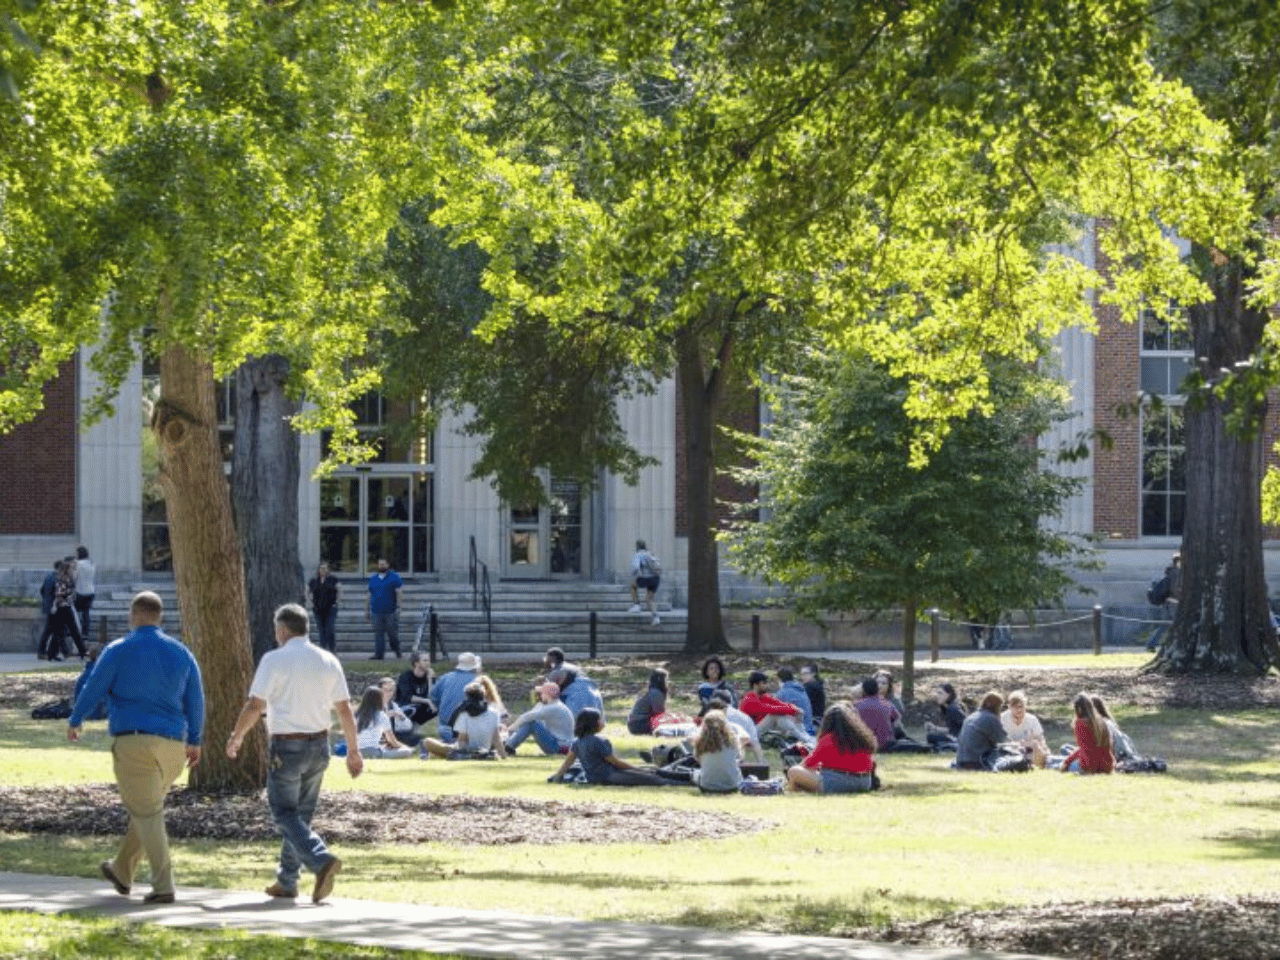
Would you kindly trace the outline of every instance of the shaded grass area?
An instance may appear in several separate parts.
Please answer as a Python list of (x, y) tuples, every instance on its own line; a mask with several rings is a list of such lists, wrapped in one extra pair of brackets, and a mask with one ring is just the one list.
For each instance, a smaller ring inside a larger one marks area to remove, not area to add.
[(0, 960), (76, 960), (83, 957), (129, 960), (309, 960), (320, 956), (330, 960), (424, 960), (445, 955), (362, 946), (306, 939), (257, 936), (236, 931), (211, 931), (157, 926), (81, 916), (52, 916), (17, 912), (0, 914)]
[[(331, 770), (325, 789), (532, 797), (561, 803), (554, 816), (573, 817), (575, 803), (611, 801), (681, 810), (716, 809), (774, 821), (765, 832), (708, 841), (649, 843), (459, 847), (447, 835), (423, 836), (415, 844), (344, 846), (339, 896), (589, 918), (681, 923), (720, 928), (835, 935), (990, 907), (1040, 905), (1064, 900), (1259, 895), (1280, 890), (1274, 866), (1280, 843), (1271, 813), (1280, 807), (1280, 715), (1271, 710), (1159, 709), (1112, 700), (1119, 720), (1142, 752), (1168, 760), (1169, 774), (1088, 778), (1043, 771), (1005, 776), (958, 773), (946, 768), (946, 755), (890, 755), (879, 758), (885, 790), (865, 796), (712, 797), (681, 789), (568, 788), (544, 783), (556, 761), (529, 752), (498, 764), (374, 760), (354, 784), (338, 767)], [(35, 723), (14, 709), (0, 711), (0, 782), (39, 784), (112, 781), (107, 739), (99, 724), (82, 746), (66, 744), (61, 724)], [(174, 852), (180, 884), (256, 891), (270, 880), (276, 844), (181, 841)], [(80, 836), (0, 835), (0, 865), (6, 869), (90, 877), (114, 842)], [(608, 731), (620, 756), (631, 758), (654, 741), (627, 736), (619, 722), (630, 702), (623, 692), (646, 677), (649, 664), (630, 664), (604, 676), (613, 723)], [(1032, 699), (1055, 743), (1068, 737), (1067, 704), (1037, 701)], [(504, 676), (511, 701), (527, 684), (527, 670)], [(676, 674), (677, 689), (687, 698), (696, 664)], [(393, 798), (382, 815), (396, 817)]]

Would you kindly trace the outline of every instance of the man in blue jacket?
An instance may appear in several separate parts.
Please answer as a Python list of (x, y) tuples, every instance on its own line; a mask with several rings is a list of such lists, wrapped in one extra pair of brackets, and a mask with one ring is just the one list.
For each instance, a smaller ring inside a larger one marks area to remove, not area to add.
[(164, 797), (185, 766), (192, 767), (200, 760), (203, 736), (205, 702), (199, 666), (188, 648), (159, 629), (164, 607), (159, 596), (149, 591), (136, 594), (130, 608), (130, 633), (105, 647), (74, 707), (68, 722), (67, 739), (77, 741), (86, 713), (106, 698), (108, 705), (108, 730), (114, 739), (112, 750), (114, 771), (121, 799), (129, 817), (129, 828), (117, 856), (100, 864), (101, 873), (121, 895), (129, 895), (137, 866), (144, 852), (150, 866), (153, 890), (143, 900), (150, 904), (174, 903), (175, 889), (163, 812)]

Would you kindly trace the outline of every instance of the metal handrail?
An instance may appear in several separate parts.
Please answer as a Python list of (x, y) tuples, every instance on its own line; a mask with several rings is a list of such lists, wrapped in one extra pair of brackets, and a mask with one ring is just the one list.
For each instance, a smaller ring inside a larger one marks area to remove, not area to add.
[(473, 610), (479, 606), (484, 611), (488, 640), (492, 642), (492, 591), (487, 564), (479, 560), (476, 546), (475, 535), (470, 536), (470, 581), (473, 591)]

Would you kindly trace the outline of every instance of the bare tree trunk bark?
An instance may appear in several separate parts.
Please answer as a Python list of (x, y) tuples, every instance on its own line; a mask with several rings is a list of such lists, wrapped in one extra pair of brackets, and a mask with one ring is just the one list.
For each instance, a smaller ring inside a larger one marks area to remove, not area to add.
[(206, 748), (189, 781), (193, 788), (208, 792), (257, 790), (265, 783), (265, 745), (261, 726), (247, 739), (238, 761), (229, 761), (223, 749), (244, 701), (254, 668), (247, 633), (247, 607), (243, 571), (219, 444), (212, 367), (181, 346), (170, 346), (161, 357), (161, 397), (151, 418), (160, 451), (160, 481), (166, 498), (178, 598), (181, 607), (184, 639), (200, 663), (206, 694)]
[(720, 603), (718, 548), (716, 537), (717, 514), (715, 500), (715, 445), (716, 417), (723, 388), (725, 371), (715, 364), (707, 371), (698, 335), (686, 329), (676, 337), (678, 387), (681, 391), (684, 423), (686, 482), (686, 506), (688, 525), (688, 614), (685, 653), (698, 655), (730, 650), (724, 629)]
[(299, 554), (298, 487), (300, 471), (299, 438), (291, 423), (298, 405), (284, 393), (290, 369), (287, 359), (278, 355), (248, 359), (236, 372), (236, 405), (231, 490), (239, 541), (244, 562), (254, 662), (276, 647), (273, 618), (275, 609), (285, 602), (305, 603), (305, 580)]
[(1218, 265), (1210, 278), (1215, 300), (1190, 309), (1190, 324), (1194, 349), (1205, 384), (1189, 396), (1185, 413), (1187, 488), (1180, 595), (1170, 637), (1154, 667), (1169, 672), (1262, 672), (1280, 659), (1268, 605), (1263, 563), (1260, 494), (1263, 464), (1262, 427), (1266, 412), (1265, 394), (1253, 384), (1237, 384), (1221, 394), (1213, 390), (1221, 371), (1236, 371), (1258, 351), (1268, 316), (1246, 305), (1248, 278), (1241, 264), (1234, 261)]
[(916, 637), (918, 596), (912, 595), (906, 599), (903, 612), (903, 652), (902, 675), (900, 687), (900, 696), (905, 706), (914, 696), (915, 647)]

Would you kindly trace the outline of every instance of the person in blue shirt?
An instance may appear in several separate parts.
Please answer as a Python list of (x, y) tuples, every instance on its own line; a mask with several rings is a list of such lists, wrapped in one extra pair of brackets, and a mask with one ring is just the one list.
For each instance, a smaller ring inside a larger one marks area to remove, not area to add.
[(198, 764), (203, 743), (205, 703), (200, 668), (188, 647), (159, 630), (164, 604), (156, 593), (143, 591), (135, 596), (130, 607), (130, 633), (108, 645), (99, 657), (68, 718), (68, 740), (78, 741), (86, 714), (105, 699), (108, 705), (108, 731), (114, 739), (112, 750), (114, 771), (122, 803), (129, 815), (129, 829), (115, 859), (101, 862), (100, 871), (120, 894), (128, 896), (138, 864), (145, 853), (150, 867), (153, 891), (143, 899), (148, 904), (175, 902), (173, 873), (163, 815), (164, 796), (184, 768)]
[(429, 698), (437, 710), (439, 739), (448, 745), (455, 741), (455, 736), (452, 726), (452, 719), (463, 703), (466, 686), (477, 679), (482, 667), (481, 658), (474, 653), (466, 652), (459, 655), (455, 670), (440, 677), (430, 690)]
[(589, 708), (595, 709), (603, 719), (605, 714), (602, 696), (594, 681), (582, 674), (574, 665), (566, 664), (546, 676), (548, 681), (556, 683), (560, 688), (560, 697), (576, 719), (583, 709)]
[(800, 708), (803, 715), (801, 721), (806, 733), (813, 737), (815, 730), (813, 709), (812, 704), (803, 684), (796, 679), (792, 670), (787, 667), (781, 667), (777, 672), (779, 687), (775, 694), (776, 698), (784, 702), (789, 703)]
[(398, 615), (403, 581), (396, 571), (390, 570), (388, 560), (380, 557), (377, 561), (377, 572), (371, 575), (368, 582), (369, 600), (367, 616), (373, 627), (375, 644), (375, 651), (370, 659), (381, 660), (385, 658), (386, 645), (388, 641), (396, 658), (401, 657), (398, 629)]

